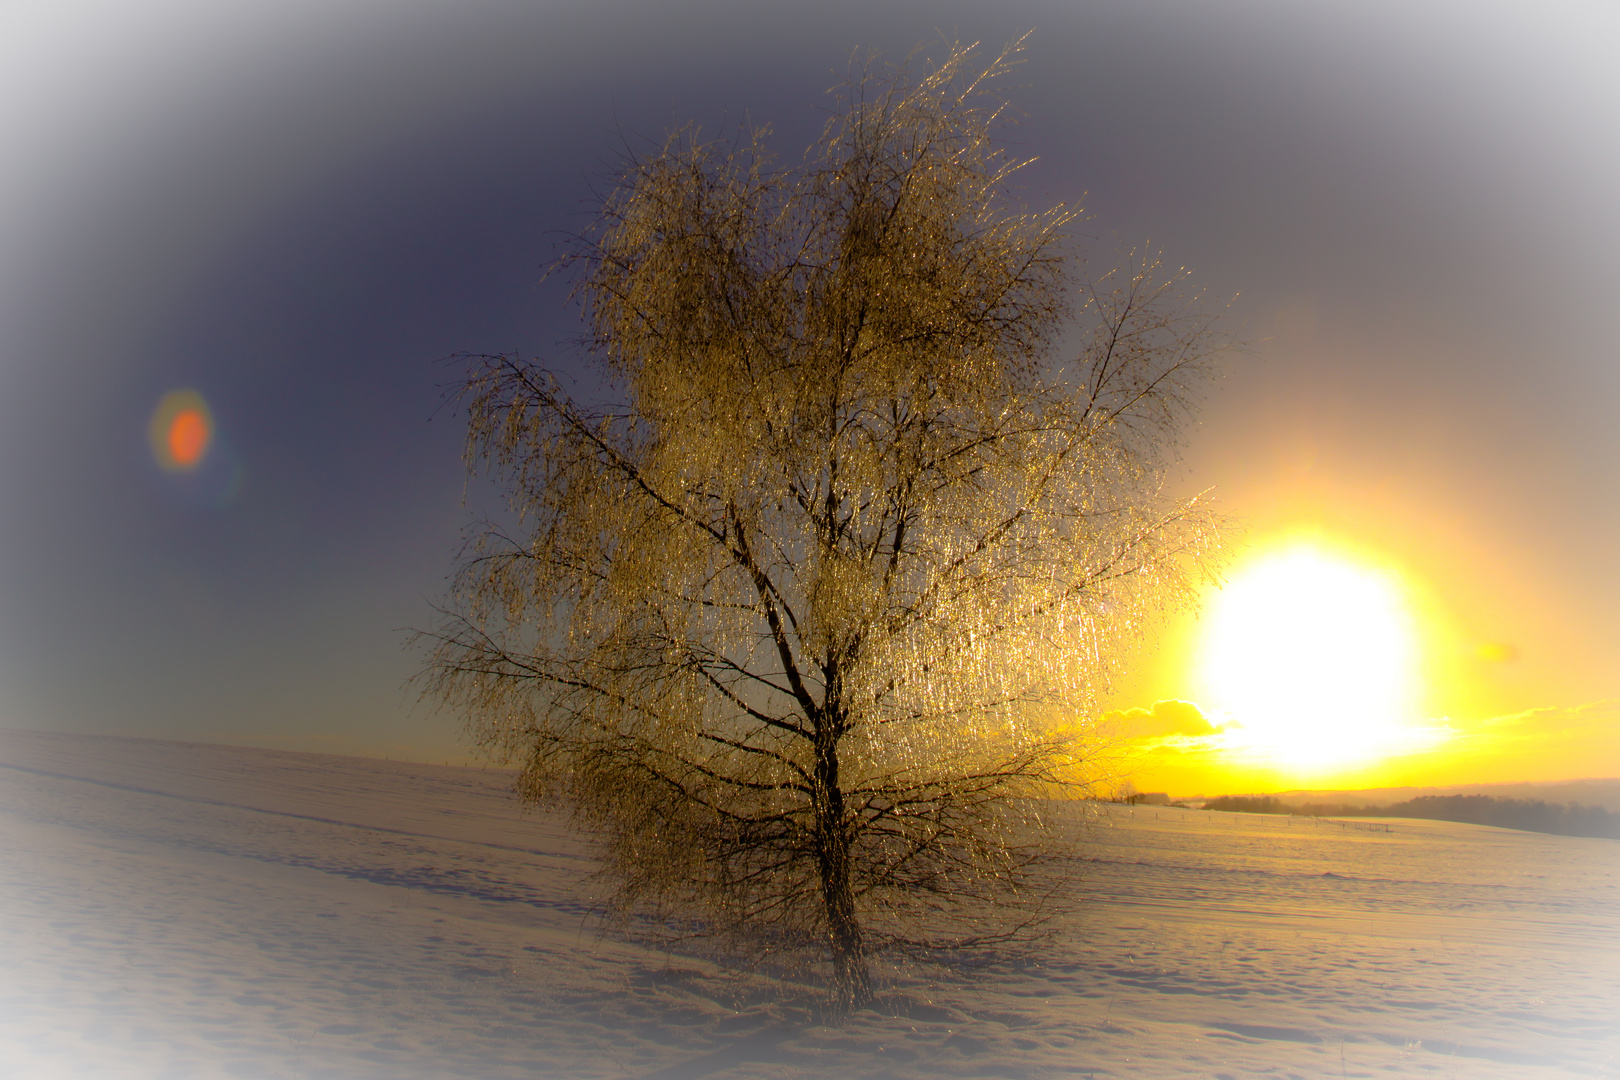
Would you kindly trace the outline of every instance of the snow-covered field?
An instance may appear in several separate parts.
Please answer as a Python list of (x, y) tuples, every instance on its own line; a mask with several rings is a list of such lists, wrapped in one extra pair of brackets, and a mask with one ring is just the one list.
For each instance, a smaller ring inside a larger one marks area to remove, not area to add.
[(838, 1028), (816, 1024), (805, 992), (592, 935), (582, 883), (592, 863), (556, 820), (514, 807), (499, 772), (180, 743), (0, 732), (0, 1077), (920, 1077), (1493, 1077), (1620, 1076), (1620, 843), (1415, 821), (1332, 823), (1143, 808), (1118, 813), (1093, 832), (1083, 890), (1088, 899), (1067, 936), (1036, 964), (966, 977), (907, 975), (886, 990), (881, 1006)]

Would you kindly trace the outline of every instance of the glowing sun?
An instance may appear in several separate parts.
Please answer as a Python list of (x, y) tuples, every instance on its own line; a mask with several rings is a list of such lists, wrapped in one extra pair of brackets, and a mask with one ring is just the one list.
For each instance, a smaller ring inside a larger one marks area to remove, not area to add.
[(1413, 623), (1398, 578), (1312, 543), (1299, 543), (1276, 550), (1243, 567), (1215, 597), (1208, 612), (1200, 667), (1206, 702), (1213, 713), (1228, 720), (1227, 746), (1247, 757), (1298, 770), (1325, 772), (1366, 763), (1409, 746), (1418, 733), (1409, 723), (1414, 707), (1417, 654)]

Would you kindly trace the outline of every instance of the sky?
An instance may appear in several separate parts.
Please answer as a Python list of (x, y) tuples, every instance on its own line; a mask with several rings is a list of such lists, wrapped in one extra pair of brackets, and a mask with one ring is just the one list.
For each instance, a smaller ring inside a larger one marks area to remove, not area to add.
[[(582, 227), (617, 156), (691, 120), (716, 133), (746, 118), (771, 124), (784, 159), (811, 142), (854, 49), (894, 59), (942, 39), (1002, 45), (1033, 29), (1013, 85), (1009, 150), (1033, 158), (1016, 194), (1033, 206), (1080, 203), (1077, 243), (1095, 269), (1136, 247), (1185, 268), (1249, 345), (1207, 400), (1171, 478), (1178, 491), (1211, 489), (1236, 526), (1221, 589), (1158, 627), (1103, 695), (1104, 727), (1137, 787), (1209, 794), (1294, 787), (1492, 782), (1620, 776), (1620, 325), (1619, 72), (1608, 55), (1620, 18), (1604, 4), (1178, 2), (687, 4), (451, 2), (108, 3), (10, 3), (0, 19), (0, 727), (125, 734), (432, 760), (467, 760), (456, 721), (416, 701), (408, 630), (430, 624), (464, 530), (489, 493), (463, 476), (461, 418), (441, 405), (452, 353), (514, 351), (578, 367), (565, 284), (541, 278), (561, 236)], [(151, 431), (155, 416), (186, 416), (193, 444)]]

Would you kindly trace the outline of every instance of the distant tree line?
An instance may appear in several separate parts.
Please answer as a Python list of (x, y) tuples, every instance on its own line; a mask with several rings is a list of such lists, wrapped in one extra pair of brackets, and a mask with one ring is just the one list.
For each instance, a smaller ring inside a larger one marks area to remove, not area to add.
[(1270, 796), (1221, 796), (1207, 801), (1204, 805), (1203, 809), (1243, 813), (1278, 814), (1313, 814), (1317, 808), (1307, 808), (1292, 806)]
[(1620, 839), (1620, 815), (1599, 807), (1573, 803), (1562, 804), (1478, 795), (1438, 795), (1419, 797), (1381, 807), (1338, 804), (1291, 805), (1271, 796), (1223, 796), (1208, 800), (1203, 809), (1246, 813), (1307, 815), (1320, 817), (1365, 816), (1400, 817), (1468, 823), (1560, 835)]

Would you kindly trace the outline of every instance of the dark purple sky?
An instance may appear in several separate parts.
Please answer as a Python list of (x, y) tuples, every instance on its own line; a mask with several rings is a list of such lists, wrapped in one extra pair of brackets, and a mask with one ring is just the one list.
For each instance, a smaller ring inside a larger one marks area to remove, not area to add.
[[(405, 627), (426, 625), (480, 491), (464, 499), (459, 416), (436, 411), (449, 353), (517, 349), (573, 365), (574, 316), (559, 285), (538, 282), (557, 232), (580, 228), (619, 149), (691, 119), (715, 132), (745, 116), (773, 124), (779, 154), (792, 160), (821, 126), (826, 91), (857, 47), (895, 58), (942, 35), (998, 46), (1034, 27), (1012, 97), (1026, 119), (1008, 138), (1039, 159), (1023, 179), (1029, 202), (1081, 201), (1099, 264), (1121, 244), (1154, 246), (1224, 301), (1256, 347), (1209, 404), (1181, 482), (1217, 485), (1257, 535), (1306, 519), (1383, 549), (1426, 581), (1468, 636), (1515, 644), (1520, 664), (1486, 699), (1502, 712), (1620, 698), (1620, 199), (1620, 76), (1611, 56), (1620, 23), (1605, 5), (1186, 3), (409, 3), (63, 4), (0, 16), (0, 726), (138, 734), (434, 758), (456, 755), (455, 722), (416, 706), (403, 684), (420, 660), (402, 648)], [(159, 397), (192, 386), (211, 403), (220, 436), (208, 472), (181, 483), (152, 463), (144, 428)]]

